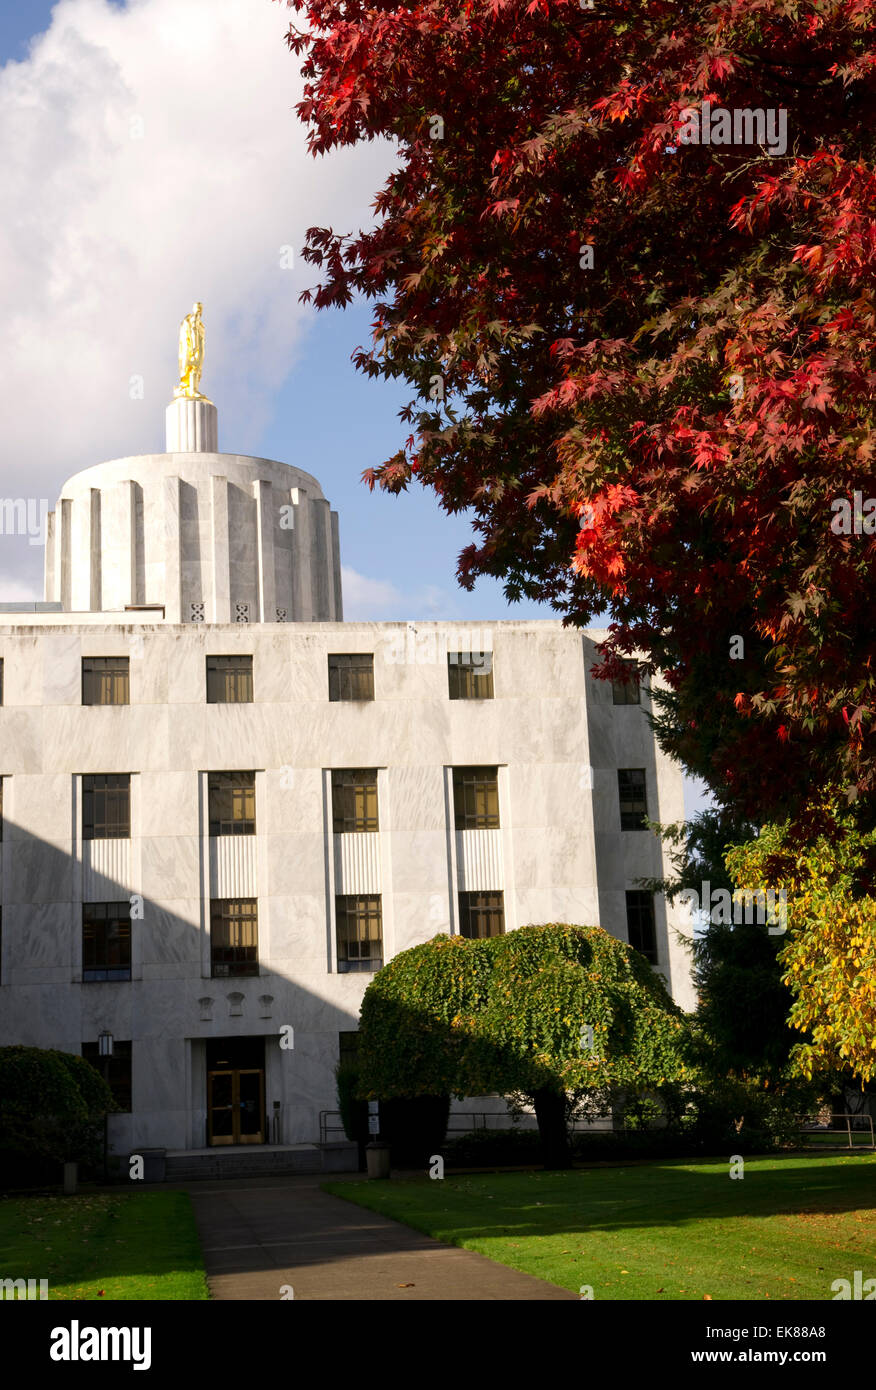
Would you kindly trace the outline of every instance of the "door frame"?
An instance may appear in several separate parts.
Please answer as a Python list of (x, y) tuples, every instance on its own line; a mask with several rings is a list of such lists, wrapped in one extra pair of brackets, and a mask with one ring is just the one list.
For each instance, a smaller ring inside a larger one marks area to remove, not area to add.
[[(207, 1133), (208, 1147), (218, 1147), (226, 1145), (262, 1144), (266, 1143), (265, 1074), (264, 1068), (216, 1068), (207, 1072)], [(250, 1135), (240, 1135), (240, 1076), (254, 1074), (259, 1076), (260, 1127), (258, 1133)], [(232, 1079), (231, 1089), (232, 1127), (231, 1135), (214, 1136), (213, 1129), (212, 1081), (214, 1077), (230, 1075)]]

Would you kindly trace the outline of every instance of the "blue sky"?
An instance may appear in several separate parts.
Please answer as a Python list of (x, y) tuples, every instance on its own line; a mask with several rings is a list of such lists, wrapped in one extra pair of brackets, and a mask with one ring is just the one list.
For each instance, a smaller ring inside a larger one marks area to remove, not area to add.
[[(307, 225), (367, 226), (371, 200), (392, 166), (392, 150), (373, 145), (323, 161), (311, 160), (293, 107), (301, 92), (297, 66), (281, 41), (290, 14), (265, 0), (135, 0), (127, 7), (104, 0), (34, 0), (0, 9), (0, 158), (7, 176), (0, 200), (7, 278), (0, 282), (0, 406), (7, 429), (4, 494), (21, 494), (23, 475), (51, 507), (66, 476), (103, 459), (163, 449), (163, 416), (174, 383), (177, 325), (196, 297), (204, 302), (208, 359), (202, 387), (219, 406), (220, 450), (282, 459), (315, 474), (340, 518), (346, 614), (350, 617), (487, 620), (555, 616), (545, 604), (507, 605), (498, 582), (482, 579), (470, 595), (455, 583), (456, 556), (472, 535), (466, 519), (446, 517), (432, 494), (417, 488), (398, 498), (366, 490), (360, 474), (398, 450), (410, 429), (396, 415), (408, 398), (405, 388), (368, 379), (353, 369), (350, 355), (371, 336), (368, 305), (317, 313), (298, 305), (298, 293), (318, 276), (297, 257)], [(0, 554), (0, 598), (40, 597), (42, 549), (5, 536)], [(275, 266), (279, 244), (293, 244), (298, 264), (284, 275)], [(146, 381), (145, 399), (130, 399), (128, 384), (137, 374)], [(145, 139), (131, 133), (136, 121), (145, 126)]]
[[(220, 448), (226, 452), (254, 453), (298, 464), (315, 474), (340, 517), (343, 561), (364, 583), (363, 603), (375, 608), (374, 616), (390, 618), (485, 618), (555, 616), (548, 606), (529, 603), (508, 606), (497, 581), (481, 580), (474, 595), (463, 592), (455, 581), (456, 556), (472, 535), (466, 519), (446, 517), (432, 494), (418, 488), (399, 498), (371, 492), (359, 481), (364, 468), (380, 463), (398, 449), (409, 431), (396, 414), (409, 397), (403, 387), (370, 380), (355, 371), (349, 358), (356, 347), (369, 340), (370, 312), (366, 304), (314, 314), (295, 307), (299, 336), (286, 377), (276, 383), (255, 418), (221, 390), (225, 374), (217, 362), (210, 326), (216, 323), (217, 301), (198, 285), (190, 293), (204, 300), (208, 342), (208, 367), (202, 384), (220, 408)], [(4, 8), (0, 14), (0, 59), (26, 60), (30, 40), (47, 28), (55, 8), (57, 20), (66, 9), (36, 0), (25, 6)], [(163, 409), (149, 413), (146, 433), (136, 437), (141, 421), (104, 457), (162, 447)], [(163, 324), (168, 356), (173, 354), (177, 322), (191, 305), (181, 299), (175, 321)], [(296, 274), (296, 288), (316, 282), (316, 272), (302, 265)], [(71, 455), (67, 473), (99, 459)], [(24, 554), (28, 574), (38, 576), (37, 556)], [(237, 0), (238, 10), (258, 10), (259, 0)], [(288, 121), (291, 132), (298, 124), (290, 103)], [(368, 187), (372, 196), (383, 180), (376, 177)], [(96, 6), (109, 8), (108, 0), (95, 0)], [(191, 5), (191, 0), (179, 0), (180, 10)], [(283, 54), (291, 73), (294, 60)], [(51, 506), (55, 498), (47, 484)]]

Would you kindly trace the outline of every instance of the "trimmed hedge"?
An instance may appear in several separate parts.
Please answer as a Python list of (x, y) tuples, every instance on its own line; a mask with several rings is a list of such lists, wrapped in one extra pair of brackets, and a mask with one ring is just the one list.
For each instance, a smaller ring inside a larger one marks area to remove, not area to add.
[(448, 1167), (500, 1167), (539, 1163), (541, 1159), (541, 1138), (537, 1130), (499, 1129), (493, 1130), (476, 1130), (453, 1136), (446, 1141), (442, 1151)]

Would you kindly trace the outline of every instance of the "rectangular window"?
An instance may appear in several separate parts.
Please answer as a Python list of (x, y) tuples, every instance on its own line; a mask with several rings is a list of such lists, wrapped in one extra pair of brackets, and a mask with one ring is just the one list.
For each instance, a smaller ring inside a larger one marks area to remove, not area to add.
[(339, 1039), (339, 1059), (342, 1064), (355, 1062), (358, 1056), (360, 1035), (358, 1031), (340, 1031), (338, 1035)]
[(130, 981), (131, 977), (131, 906), (129, 901), (82, 904), (82, 977), (84, 982)]
[(333, 702), (346, 701), (365, 701), (374, 699), (373, 654), (328, 654), (329, 700)]
[(460, 935), (470, 938), (480, 938), (496, 936), (504, 934), (504, 913), (503, 892), (460, 892), (459, 900)]
[(633, 659), (623, 663), (630, 673), (630, 677), (628, 681), (617, 680), (612, 682), (613, 705), (640, 705), (641, 699), (639, 668), (639, 663)]
[(626, 908), (628, 943), (647, 958), (652, 965), (657, 965), (656, 930), (654, 912), (653, 896), (649, 891), (626, 891)]
[(621, 830), (646, 830), (645, 819), (647, 812), (645, 769), (618, 769), (618, 778)]
[(377, 769), (334, 769), (331, 774), (333, 819), (334, 834), (357, 832), (375, 832), (379, 829), (378, 810)]
[(82, 791), (83, 839), (130, 838), (130, 774), (106, 774), (102, 775), (82, 775)]
[(2, 706), (4, 702), (4, 660), (0, 657), (0, 706)]
[(235, 655), (233, 656), (207, 656), (206, 661), (207, 685), (207, 703), (253, 703), (253, 659), (251, 655)]
[(113, 1055), (107, 1059), (100, 1056), (98, 1041), (82, 1043), (82, 1055), (101, 1076), (105, 1075), (116, 1104), (121, 1112), (132, 1113), (132, 1042), (113, 1039)]
[(256, 834), (255, 819), (255, 772), (214, 772), (208, 774), (208, 807), (210, 836), (242, 835), (252, 835)]
[(242, 976), (258, 975), (258, 952), (257, 899), (211, 899), (211, 956), (213, 977)]
[(129, 659), (125, 657), (89, 657), (82, 659), (82, 704), (87, 706), (96, 705), (129, 705)]
[(453, 700), (472, 699), (494, 699), (493, 672), (493, 652), (463, 652), (461, 653), (448, 653), (449, 698)]
[(500, 827), (499, 812), (497, 767), (453, 767), (453, 787), (455, 826), (456, 830), (464, 830)]
[(382, 919), (380, 895), (336, 895), (336, 919), (338, 972), (365, 971), (374, 972), (382, 968)]

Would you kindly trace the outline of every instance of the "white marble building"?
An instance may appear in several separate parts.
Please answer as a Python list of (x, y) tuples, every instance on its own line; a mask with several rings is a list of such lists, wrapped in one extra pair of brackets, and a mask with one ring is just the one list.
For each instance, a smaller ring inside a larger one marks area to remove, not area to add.
[(0, 850), (0, 1044), (22, 1043), (94, 1055), (101, 1032), (114, 1036), (113, 1082), (128, 1110), (111, 1118), (111, 1143), (118, 1154), (156, 1145), (175, 1151), (270, 1142), (307, 1145), (319, 1139), (319, 1112), (336, 1110), (334, 1075), (342, 1035), (355, 1031), (363, 991), (378, 964), (439, 932), (482, 933), (553, 921), (596, 923), (645, 949), (683, 1007), (693, 1005), (683, 917), (636, 889), (636, 878), (664, 872), (658, 840), (638, 825), (642, 809), (663, 822), (683, 818), (682, 771), (659, 752), (644, 717), (649, 692), (619, 691), (589, 675), (602, 633), (568, 631), (557, 621), (380, 623), (342, 622), (338, 522), (314, 477), (279, 462), (219, 453), (214, 405), (181, 398), (168, 408), (167, 453), (117, 459), (85, 470), (67, 481), (47, 526), (45, 604), (0, 606), (2, 831)]

